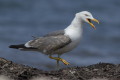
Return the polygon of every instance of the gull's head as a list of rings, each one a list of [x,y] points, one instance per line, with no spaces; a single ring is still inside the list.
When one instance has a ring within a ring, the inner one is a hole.
[[[94,29],[96,29],[92,22],[90,21],[94,21],[98,23],[99,25],[99,21],[97,19],[93,18],[92,14],[90,12],[86,11],[81,11],[83,12],[76,13],[76,17],[82,20],[82,22],[86,22],[90,24]]]

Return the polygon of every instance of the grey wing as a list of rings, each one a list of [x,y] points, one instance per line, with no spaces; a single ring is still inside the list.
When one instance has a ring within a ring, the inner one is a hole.
[[[64,47],[70,43],[71,41],[71,40],[68,36],[62,35],[58,36],[54,36],[46,37],[41,37],[34,40],[28,42],[28,45],[31,47],[36,48],[40,51],[46,54],[52,53],[57,50]]]
[[[64,33],[64,30],[57,30],[59,31],[55,31],[47,34],[43,36],[43,37],[56,36],[60,35],[64,35],[65,31]]]

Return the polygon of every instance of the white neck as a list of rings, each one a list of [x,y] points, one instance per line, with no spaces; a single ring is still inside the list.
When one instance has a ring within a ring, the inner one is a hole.
[[[71,23],[65,30],[65,35],[68,35],[73,41],[76,40],[80,39],[82,35],[82,25],[83,23],[81,19],[76,17],[75,17]]]

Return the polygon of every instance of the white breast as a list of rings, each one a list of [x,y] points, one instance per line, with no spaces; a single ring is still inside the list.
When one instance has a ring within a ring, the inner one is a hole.
[[[55,53],[60,54],[68,52],[72,50],[78,45],[79,45],[80,40],[82,36],[82,24],[83,24],[80,18],[75,17],[72,22],[65,30],[65,34],[63,35],[69,36],[72,42],[67,45],[63,48],[56,51],[55,52]]]
[[[70,28],[66,28],[65,31],[65,35],[70,37],[70,38],[72,42],[64,47],[65,48],[59,49],[60,50],[55,51],[55,53],[60,54],[68,52],[72,50],[79,45],[80,40],[82,35],[82,31],[81,27],[68,27]]]

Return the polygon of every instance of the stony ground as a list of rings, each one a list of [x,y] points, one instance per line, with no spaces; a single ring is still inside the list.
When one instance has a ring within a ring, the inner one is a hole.
[[[0,75],[3,75],[14,80],[35,80],[34,78],[38,78],[36,80],[120,80],[120,64],[116,65],[108,63],[101,63],[92,65],[85,67],[70,67],[58,70],[59,71],[45,71],[34,68],[27,66],[22,65],[14,63],[11,61],[5,60],[7,59],[0,58]]]

